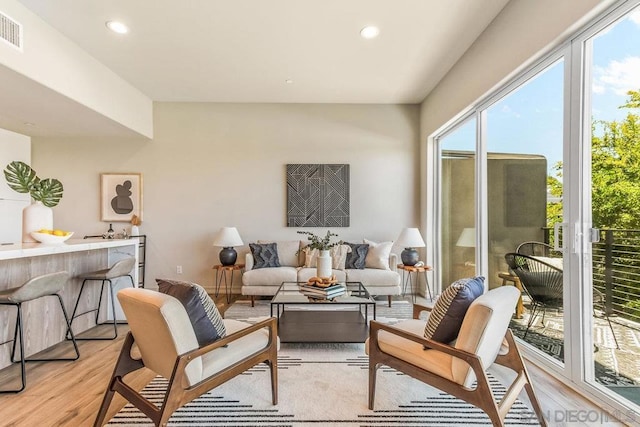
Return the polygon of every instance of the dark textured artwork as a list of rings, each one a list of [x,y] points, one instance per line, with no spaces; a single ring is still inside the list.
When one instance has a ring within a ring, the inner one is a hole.
[[[287,164],[287,227],[348,227],[350,223],[350,181],[348,164]]]
[[[112,198],[111,202],[111,206],[114,212],[118,214],[127,214],[133,212],[133,202],[131,198],[132,192],[131,190],[132,184],[130,180],[126,180],[121,184],[115,186],[116,197]]]

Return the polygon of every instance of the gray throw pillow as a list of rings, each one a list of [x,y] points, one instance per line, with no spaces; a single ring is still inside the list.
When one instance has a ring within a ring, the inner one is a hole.
[[[194,330],[198,342],[201,347],[226,336],[226,329],[222,318],[215,304],[208,295],[205,289],[198,284],[176,280],[164,279],[156,279],[160,292],[173,296],[181,302],[186,310]]]
[[[461,279],[455,282],[445,289],[436,301],[425,326],[424,334],[425,338],[435,341],[448,344],[457,338],[461,326],[465,315],[469,307],[473,301],[484,293],[484,277],[478,277]]]
[[[347,254],[345,268],[348,269],[365,269],[365,263],[369,248],[369,244],[363,244],[345,243],[351,247],[351,252]]]
[[[249,244],[252,255],[254,259],[253,269],[276,267],[280,267],[276,243],[270,243],[262,244],[252,243]]]

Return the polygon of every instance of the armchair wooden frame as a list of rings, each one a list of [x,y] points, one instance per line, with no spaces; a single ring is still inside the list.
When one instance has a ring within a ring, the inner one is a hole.
[[[448,393],[481,409],[488,415],[494,426],[503,426],[505,417],[522,389],[525,389],[541,426],[547,425],[541,408],[534,392],[529,376],[510,329],[506,330],[505,339],[509,349],[507,353],[498,355],[494,363],[507,367],[516,372],[517,376],[500,402],[496,401],[480,358],[476,355],[456,348],[415,335],[397,328],[371,320],[370,325],[369,352],[369,409],[374,410],[376,378],[377,369],[382,365],[388,366]],[[420,344],[427,348],[439,351],[463,360],[469,365],[475,374],[477,381],[475,388],[469,388],[416,366],[382,351],[378,342],[378,334],[381,330],[389,332],[403,338]],[[421,311],[430,311],[431,308],[414,304],[413,318],[418,319]]]
[[[214,388],[220,385],[260,363],[265,363],[270,367],[272,402],[277,405],[277,322],[275,318],[270,318],[243,329],[205,346],[188,352],[177,357],[174,366],[163,400],[159,407],[154,404],[124,382],[123,377],[130,373],[145,367],[143,359],[134,359],[130,354],[135,341],[131,331],[126,337],[93,427],[103,426],[107,411],[116,391],[152,420],[156,426],[165,426],[173,412],[185,404]],[[191,386],[185,386],[188,384],[185,369],[191,361],[203,355],[259,330],[268,327],[269,335],[268,345],[263,349],[251,355],[221,371]]]

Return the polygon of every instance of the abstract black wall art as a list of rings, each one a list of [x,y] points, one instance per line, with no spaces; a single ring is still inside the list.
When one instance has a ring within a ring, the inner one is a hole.
[[[287,195],[287,227],[348,227],[350,223],[350,170],[348,164],[287,164],[286,169]]]

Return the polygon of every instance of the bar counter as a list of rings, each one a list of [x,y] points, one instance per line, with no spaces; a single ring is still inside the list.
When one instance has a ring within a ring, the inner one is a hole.
[[[138,239],[70,239],[59,245],[46,245],[38,243],[22,243],[0,246],[0,289],[6,289],[20,286],[31,278],[40,275],[60,271],[70,272],[71,278],[60,293],[70,317],[82,283],[76,276],[83,273],[107,268],[120,259],[131,256],[138,258]],[[56,297],[47,297],[23,303],[25,354],[29,356],[65,340],[66,326]],[[15,327],[16,307],[0,306],[0,343],[12,339]],[[84,311],[97,305],[100,293],[100,283],[97,282],[85,288],[80,308]],[[73,331],[77,334],[94,326],[95,312],[77,318],[73,323]],[[8,343],[0,347],[0,369],[10,364],[10,352],[12,343]],[[103,297],[102,307],[100,313],[100,322],[109,319],[110,306],[107,302],[108,298]],[[131,286],[129,279],[118,279],[115,283],[115,292],[122,287]],[[116,302],[116,316],[120,321],[125,318]],[[138,269],[134,268],[132,274],[136,287],[138,282]],[[109,292],[106,285],[105,293]]]

